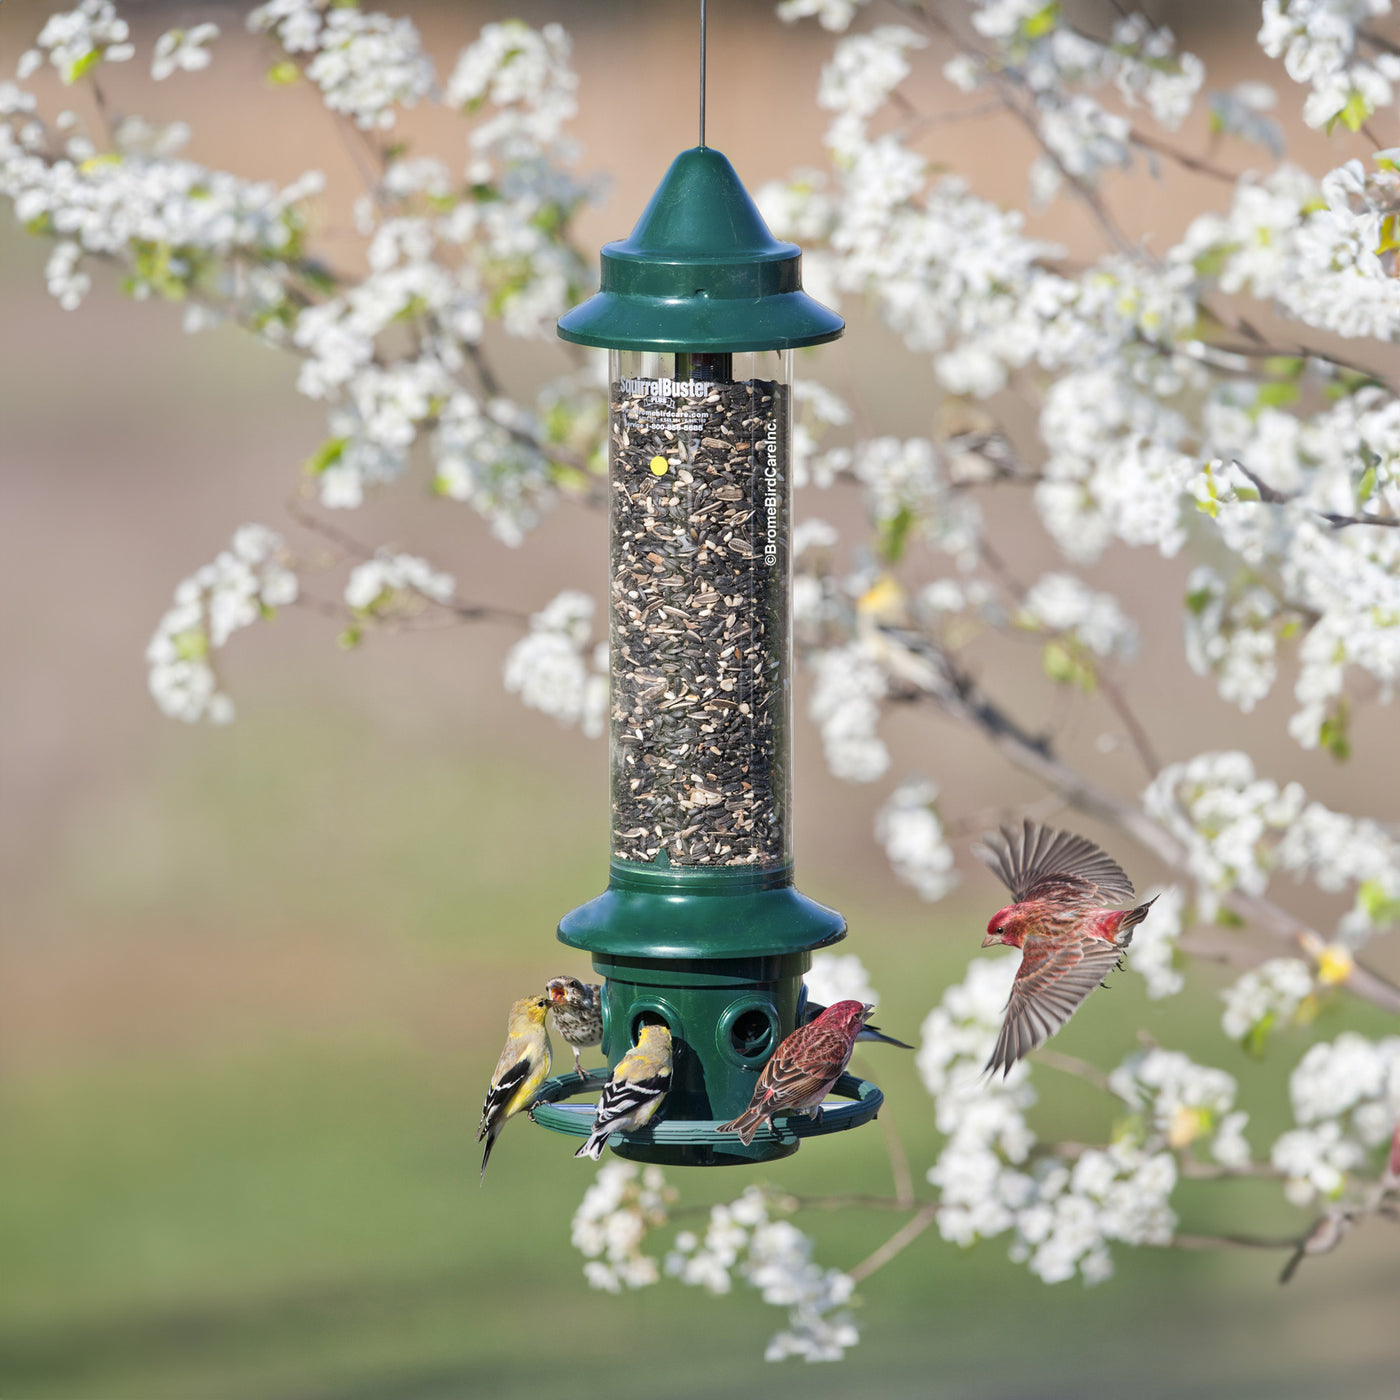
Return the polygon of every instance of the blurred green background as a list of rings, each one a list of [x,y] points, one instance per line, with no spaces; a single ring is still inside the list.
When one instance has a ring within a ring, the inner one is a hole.
[[[1116,1251],[1119,1275],[1105,1287],[1043,1286],[993,1243],[963,1253],[928,1234],[860,1289],[862,1344],[837,1366],[764,1365],[763,1345],[785,1318],[742,1287],[720,1299],[668,1283],[617,1299],[587,1290],[567,1224],[594,1169],[570,1158],[571,1142],[512,1124],[480,1190],[475,1125],[509,1001],[583,961],[554,942],[554,921],[601,885],[606,817],[602,748],[522,710],[500,692],[503,629],[373,638],[358,655],[339,654],[322,622],[295,610],[234,640],[225,667],[241,718],[229,731],[187,730],[159,718],[145,695],[141,651],[177,580],[213,554],[243,519],[265,520],[304,548],[280,504],[323,433],[320,411],[293,393],[293,364],[226,331],[187,339],[168,308],[125,304],[102,279],[82,312],[66,316],[43,292],[43,249],[0,217],[0,469],[5,505],[0,515],[0,890],[0,1395],[6,1400],[432,1400],[441,1397],[875,1393],[973,1400],[1199,1396],[1224,1400],[1397,1400],[1398,1234],[1381,1225],[1277,1287],[1278,1256]],[[822,775],[813,732],[798,723],[798,850],[804,890],[844,910],[882,998],[880,1024],[907,1039],[975,950],[994,884],[969,865],[964,888],[932,911],[889,881],[869,831],[884,788],[848,789]],[[482,5],[414,10],[442,67],[486,17],[564,18],[577,28],[585,163],[617,172],[612,200],[582,230],[586,244],[623,232],[675,146],[690,140],[689,109],[660,122],[691,59],[689,6]],[[1131,680],[1168,758],[1246,738],[1284,773],[1348,810],[1393,816],[1393,769],[1342,769],[1281,739],[1286,695],[1246,722],[1183,671],[1175,618],[1185,566],[1118,552],[1093,577],[1123,593],[1151,644]],[[329,126],[296,120],[259,83],[259,50],[237,36],[241,7],[148,6],[137,9],[139,43],[170,25],[213,15],[230,35],[210,77],[151,91],[136,63],[111,75],[115,103],[193,117],[196,158],[289,179],[308,164],[345,176],[345,156]],[[827,40],[734,1],[716,4],[711,124],[752,185],[820,155],[810,95]],[[503,549],[474,518],[409,483],[353,520],[361,537],[422,551],[455,573],[468,597],[534,609],[568,583],[602,593],[604,522],[561,510],[522,552]],[[1137,1027],[1235,1073],[1261,1149],[1287,1118],[1283,1073],[1307,1041],[1284,1037],[1261,1066],[1222,1042],[1214,971],[1194,970],[1186,996],[1149,1009],[1136,979],[1123,976],[1057,1044],[1108,1065],[1134,1047]],[[890,1175],[880,1128],[824,1140],[761,1172],[672,1172],[686,1206],[726,1198],[759,1177],[794,1191],[886,1191]],[[801,367],[864,397],[886,431],[928,431],[926,375],[855,315],[850,339]],[[940,725],[900,715],[889,726],[899,763],[939,778],[952,815],[1035,795],[991,756]],[[1183,1229],[1280,1231],[1302,1227],[1269,1187],[1183,1187]],[[863,1048],[920,1179],[938,1146],[911,1056]],[[1109,1111],[1087,1088],[1044,1069],[1035,1124],[1050,1136],[1102,1137]],[[851,1267],[896,1228],[897,1218],[853,1212],[805,1218],[825,1265]],[[987,193],[1020,200],[1025,150],[1002,128],[940,152],[964,169],[988,140]],[[1230,80],[1258,74],[1249,23],[1194,35]],[[1143,177],[1126,195],[1140,221],[1179,224],[1201,191],[1157,193]],[[1104,716],[1089,713],[1062,737],[1125,791],[1136,784],[1128,759],[1093,757]],[[49,6],[11,2],[0,14],[0,71],[7,71]],[[517,383],[558,371],[554,348],[502,347]],[[1387,1030],[1378,1014],[1340,1006],[1319,1029]],[[1053,557],[1012,508],[1028,569]],[[854,520],[855,502],[824,498],[798,511]],[[460,148],[424,117],[421,139],[450,157]],[[1042,704],[1030,662],[1022,703]],[[1124,852],[1140,886],[1154,874]]]

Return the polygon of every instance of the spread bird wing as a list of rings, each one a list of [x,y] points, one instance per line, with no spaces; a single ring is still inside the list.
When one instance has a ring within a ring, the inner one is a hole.
[[[1085,837],[1043,826],[1027,818],[1019,830],[1009,826],[985,837],[974,853],[997,874],[1018,902],[1047,899],[1085,908],[1128,902],[1133,896],[1133,885],[1118,864]]]
[[[1005,1018],[993,1053],[986,1068],[994,1074],[999,1068],[1005,1075],[1013,1064],[1058,1031],[1119,961],[1122,949],[1104,940],[1087,936],[1056,941],[1048,946],[1040,940],[1028,940],[1009,998]]]

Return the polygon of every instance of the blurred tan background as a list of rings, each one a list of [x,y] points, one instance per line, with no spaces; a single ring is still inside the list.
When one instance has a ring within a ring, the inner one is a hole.
[[[992,1242],[967,1255],[928,1237],[862,1288],[864,1343],[839,1367],[763,1367],[762,1344],[784,1319],[745,1293],[717,1300],[669,1284],[619,1300],[588,1292],[566,1224],[592,1173],[528,1123],[506,1133],[484,1192],[476,1187],[475,1121],[507,1002],[555,972],[587,969],[553,940],[558,914],[596,892],[605,872],[604,748],[520,708],[499,685],[509,631],[495,627],[377,638],[346,655],[324,622],[294,610],[233,640],[223,665],[241,717],[231,730],[189,729],[160,718],[145,694],[142,650],[175,585],[252,519],[306,546],[283,504],[324,431],[323,410],[294,394],[295,361],[225,330],[187,338],[172,307],[126,302],[103,273],[81,311],[65,314],[43,289],[44,247],[17,228],[0,214],[0,656],[0,1259],[0,1396],[416,1400],[454,1396],[698,1396],[760,1386],[775,1394],[982,1397],[1194,1396],[1397,1400],[1393,1326],[1400,1284],[1394,1239],[1356,1240],[1277,1290],[1274,1256],[1120,1255],[1119,1278],[1098,1290],[1040,1285]],[[130,4],[140,58],[102,75],[115,109],[192,122],[194,159],[285,182],[311,166],[328,171],[324,246],[356,256],[345,211],[356,177],[328,116],[307,91],[266,88],[267,51],[242,33],[243,6]],[[441,75],[486,19],[563,20],[575,37],[584,166],[613,176],[610,197],[580,224],[586,248],[626,232],[673,152],[694,142],[694,7],[688,3],[525,3],[413,7]],[[797,725],[798,854],[804,889],[842,909],[884,999],[880,1023],[906,1038],[973,953],[993,884],[969,862],[963,888],[934,910],[889,881],[870,826],[889,783],[850,789],[826,778],[806,720]],[[1117,549],[1087,576],[1117,591],[1142,626],[1145,653],[1125,682],[1166,759],[1244,743],[1266,771],[1348,811],[1395,818],[1394,710],[1362,712],[1353,766],[1301,753],[1284,736],[1289,687],[1246,720],[1183,668],[1178,615],[1186,563]],[[781,26],[765,6],[713,0],[709,134],[751,186],[822,158],[814,85],[831,40],[812,25]],[[420,551],[455,574],[465,597],[533,610],[567,584],[602,592],[605,522],[561,508],[521,551],[504,549],[466,508],[430,499],[419,477],[345,522],[363,538]],[[931,375],[851,306],[848,338],[798,364],[858,401],[881,432],[929,432]],[[1236,1072],[1262,1148],[1286,1111],[1283,1073],[1305,1042],[1285,1041],[1258,1067],[1221,1039],[1210,969],[1149,1020],[1158,1038]],[[936,721],[901,714],[888,722],[897,768],[937,778],[950,817],[1037,795],[989,753]],[[933,128],[926,150],[989,197],[1022,204],[1029,147],[1015,128],[990,119]],[[1253,4],[1167,15],[1208,62],[1210,86],[1273,77],[1288,114],[1295,94],[1253,46]],[[1112,187],[1123,225],[1163,250],[1225,187],[1142,168]],[[764,1176],[794,1189],[883,1190],[888,1176],[878,1129],[810,1146]],[[1135,979],[1122,978],[1106,1004],[1065,1031],[1063,1048],[1110,1063],[1130,1049],[1148,1008]],[[1299,1222],[1262,1192],[1234,1187],[1180,1194],[1188,1227],[1285,1229]],[[920,1173],[936,1149],[929,1104],[906,1055],[868,1054]],[[150,84],[145,61],[157,32],[210,17],[225,29],[211,72]],[[1064,720],[1061,743],[1123,792],[1141,785],[1128,752],[1097,750],[1112,717],[1089,702]],[[1103,1135],[1107,1109],[1046,1071],[1039,1125],[1066,1135]],[[848,1215],[813,1221],[824,1263],[851,1266],[891,1229],[888,1217]],[[993,500],[997,534],[1028,576],[1056,560],[1020,502]],[[1029,719],[1050,710],[1032,652],[985,663]],[[10,72],[51,5],[13,0],[0,10],[0,72]],[[462,137],[450,117],[418,111],[403,123],[416,148],[459,162]],[[554,345],[496,347],[522,389],[563,367]],[[1062,201],[1033,224],[1086,257],[1098,246],[1079,210]],[[689,1203],[732,1196],[747,1179],[735,1173],[673,1173]],[[909,90],[928,111],[957,106],[928,51]],[[857,502],[835,492],[798,501],[798,514],[856,523]],[[1320,136],[1290,128],[1293,157],[1319,173],[1336,161]],[[1384,1029],[1377,1015],[1346,1008],[1325,1029]],[[84,103],[36,80],[46,114]],[[1134,851],[1118,851],[1142,887],[1157,875]],[[1265,152],[1233,146],[1221,161],[1265,164]],[[1179,144],[1207,148],[1199,115]]]

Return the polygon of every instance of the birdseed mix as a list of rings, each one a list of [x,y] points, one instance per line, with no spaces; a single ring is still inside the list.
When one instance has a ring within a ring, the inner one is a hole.
[[[670,864],[775,866],[787,860],[788,600],[788,396],[784,384],[758,379],[738,383],[625,377],[611,386],[611,747],[615,857],[650,864],[664,848]]]

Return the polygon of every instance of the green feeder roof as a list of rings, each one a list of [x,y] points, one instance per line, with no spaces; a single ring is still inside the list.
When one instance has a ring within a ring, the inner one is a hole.
[[[843,319],[801,291],[800,248],[774,238],[728,159],[718,151],[701,146],[681,153],[672,164],[628,239],[607,244],[601,251],[601,291],[559,319],[558,334],[567,341],[603,348],[659,352],[779,350],[814,345],[836,339],[844,329]]]

